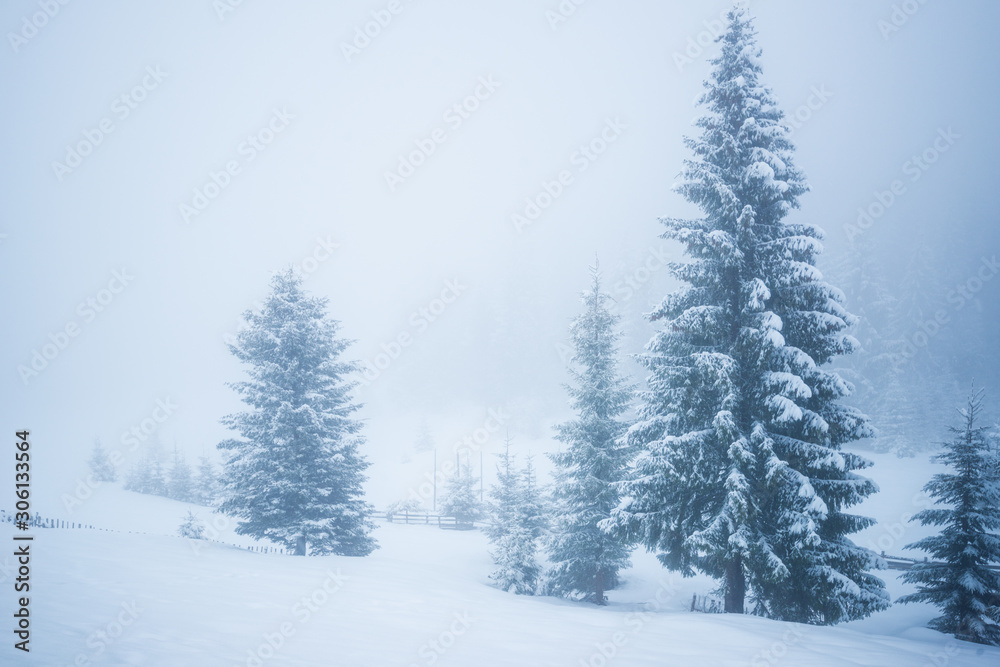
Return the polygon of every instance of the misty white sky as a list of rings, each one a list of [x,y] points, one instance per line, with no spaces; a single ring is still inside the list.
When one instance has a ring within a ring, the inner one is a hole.
[[[659,240],[658,216],[694,213],[670,188],[681,166],[712,44],[679,69],[675,61],[729,3],[590,0],[554,29],[545,15],[559,0],[491,2],[400,0],[400,13],[348,61],[341,46],[390,2],[246,1],[220,18],[211,0],[68,3],[29,38],[14,38],[40,9],[36,1],[11,0],[0,6],[0,70],[5,94],[0,191],[0,263],[4,325],[0,388],[4,429],[33,429],[39,488],[57,495],[73,488],[95,437],[119,449],[123,432],[151,416],[159,398],[177,405],[159,433],[191,456],[210,451],[226,433],[217,420],[241,406],[225,382],[240,379],[240,369],[223,344],[244,311],[266,294],[270,272],[312,257],[321,240],[338,247],[308,275],[307,289],[330,300],[331,313],[356,342],[353,356],[370,361],[402,332],[413,341],[357,398],[366,404],[373,500],[381,504],[405,493],[426,466],[426,457],[403,464],[423,420],[442,449],[486,423],[488,408],[503,408],[520,451],[551,448],[551,425],[567,416],[561,348],[596,252],[624,320],[626,353],[638,352],[652,329],[640,316],[673,287],[661,259],[680,260],[678,248]],[[893,13],[890,0],[822,2],[754,1],[766,79],[790,115],[812,98],[816,108],[793,136],[813,189],[795,216],[827,229],[827,252],[820,266],[833,265],[849,246],[845,227],[897,178],[907,189],[867,233],[891,273],[920,247],[932,253],[940,284],[962,282],[1000,248],[995,165],[1000,146],[996,115],[1000,5],[986,0],[929,1],[886,39],[878,25]],[[565,169],[573,180],[532,225],[518,232],[510,219]],[[445,139],[405,182],[390,190],[384,174],[435,132]],[[24,380],[18,370],[57,333],[75,324],[80,330],[38,375]],[[240,170],[202,212],[186,221],[180,209],[233,160]],[[957,137],[915,183],[904,165],[950,127]],[[103,125],[113,130],[69,173],[52,165]],[[96,297],[122,269],[133,279],[92,319],[78,305]],[[578,147],[600,136],[609,121],[618,124],[614,141],[582,171]],[[996,323],[998,280],[975,295],[977,318]],[[421,315],[450,281],[460,294],[432,323]],[[482,98],[466,119],[447,112],[478,89]],[[280,129],[260,151],[245,142],[265,129]],[[959,347],[954,352],[975,367],[978,351]]]

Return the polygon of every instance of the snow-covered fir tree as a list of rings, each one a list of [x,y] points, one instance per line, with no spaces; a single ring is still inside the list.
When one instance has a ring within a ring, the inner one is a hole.
[[[566,387],[577,418],[558,427],[557,438],[566,448],[550,457],[554,464],[554,526],[547,544],[548,559],[552,564],[546,575],[546,591],[559,595],[586,598],[603,605],[606,591],[617,586],[619,570],[628,566],[630,549],[621,539],[602,529],[599,524],[610,516],[621,500],[616,483],[624,479],[629,457],[627,448],[619,442],[628,427],[622,417],[631,402],[633,390],[619,374],[617,368],[618,344],[621,334],[616,328],[620,318],[609,311],[610,297],[602,291],[598,266],[592,269],[592,288],[583,295],[584,311],[572,324],[570,330],[575,368],[570,369],[572,384]]]
[[[522,525],[527,529],[533,540],[537,540],[547,534],[550,524],[551,508],[538,482],[533,456],[529,453],[525,458],[525,463],[521,471],[521,489],[518,508]]]
[[[91,456],[88,462],[89,470],[95,482],[113,482],[117,481],[117,472],[101,442],[99,439],[95,439]]]
[[[725,611],[742,614],[749,595],[755,613],[779,619],[824,624],[860,618],[890,605],[883,581],[868,572],[885,565],[874,552],[855,545],[847,536],[875,523],[844,511],[878,490],[874,483],[857,473],[871,463],[840,447],[872,433],[864,414],[838,402],[850,394],[850,385],[823,366],[836,356],[853,352],[858,342],[847,332],[854,319],[845,309],[843,293],[827,284],[815,266],[823,232],[809,223],[785,221],[809,186],[795,164],[788,129],[770,90],[762,82],[756,33],[746,10],[736,6],[728,13],[726,31],[717,39],[721,47],[700,102],[706,113],[696,121],[701,136],[685,141],[695,157],[686,161],[677,190],[704,213],[699,220],[664,219],[664,238],[679,241],[692,261],[671,265],[672,274],[687,286],[666,297],[650,316],[661,326],[638,359],[650,371],[638,422],[626,434],[626,442],[640,450],[613,521],[623,536],[656,551],[663,564],[688,574],[697,569],[721,580]]]
[[[516,458],[510,451],[510,437],[505,442],[504,452],[498,455],[497,481],[490,489],[490,526],[485,530],[492,546],[491,556],[496,567],[489,576],[500,589],[517,594],[532,595],[536,593],[540,582],[541,568],[537,560],[538,541],[544,521],[539,493],[531,464],[519,471],[516,466]]]
[[[483,518],[483,509],[480,501],[479,480],[473,473],[472,465],[466,457],[447,483],[440,513],[444,516],[454,517],[458,526],[465,527],[471,527],[473,522]]]
[[[175,446],[173,460],[169,471],[168,492],[168,497],[183,502],[192,502],[196,499],[194,486],[192,478],[191,468],[179,450]]]
[[[184,520],[178,529],[179,536],[191,539],[204,539],[204,527],[203,523],[194,513],[189,511]]]
[[[200,456],[196,476],[194,482],[194,494],[198,503],[207,506],[214,506],[218,497],[219,491],[219,480],[214,467],[208,456]]]
[[[145,494],[167,496],[167,483],[162,460],[162,446],[156,435],[147,443],[138,459],[131,467],[124,485],[125,489]]]
[[[990,568],[1000,567],[1000,483],[997,454],[987,441],[986,428],[982,426],[983,392],[974,390],[960,413],[963,421],[961,427],[949,427],[954,436],[933,460],[946,464],[951,472],[936,474],[924,489],[940,506],[921,511],[912,518],[922,524],[942,527],[940,533],[906,546],[928,552],[935,561],[918,563],[900,576],[904,581],[917,584],[918,592],[899,598],[900,603],[929,602],[939,607],[943,614],[930,622],[930,627],[964,640],[978,643],[1000,645],[1000,570]]]
[[[124,481],[123,488],[126,490],[142,493],[146,493],[149,486],[149,467],[147,457],[140,457],[136,462],[131,465]]]
[[[224,417],[221,422],[239,435],[218,444],[224,455],[224,492],[220,510],[239,519],[236,532],[285,544],[299,555],[311,554],[368,555],[377,545],[372,536],[371,506],[363,500],[364,471],[370,465],[358,449],[363,442],[361,421],[351,417],[359,407],[350,395],[357,383],[350,378],[360,365],[340,358],[351,342],[338,337],[340,323],[327,315],[327,300],[305,295],[299,278],[290,269],[273,276],[270,293],[260,309],[244,313],[246,325],[229,349],[246,367],[250,379],[230,384],[247,405],[249,410]]]

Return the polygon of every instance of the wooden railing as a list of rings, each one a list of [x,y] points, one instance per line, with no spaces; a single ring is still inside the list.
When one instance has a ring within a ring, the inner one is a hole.
[[[443,529],[460,530],[469,530],[486,525],[481,521],[459,521],[456,517],[440,515],[436,513],[404,510],[395,512],[377,511],[372,514],[373,518],[385,520],[390,523],[396,523],[412,525],[433,525]]]
[[[27,521],[29,528],[54,529],[81,529],[120,533],[150,535],[154,534],[141,531],[127,531],[96,527],[92,525],[83,523],[42,517],[37,513]],[[201,539],[205,541],[235,547],[257,553],[286,555],[292,553],[278,546],[263,545],[243,546],[206,537]],[[0,523],[16,524],[15,515],[0,509]]]

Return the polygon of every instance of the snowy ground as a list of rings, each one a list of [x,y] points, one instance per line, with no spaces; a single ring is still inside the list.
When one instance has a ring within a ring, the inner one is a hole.
[[[194,543],[171,535],[190,506],[107,488],[75,511],[76,519],[119,530],[144,529],[146,534],[81,530],[36,530],[32,576],[32,660],[26,660],[7,643],[0,652],[0,664],[75,665],[335,665],[339,666],[482,665],[624,666],[651,665],[788,665],[955,666],[1000,664],[1000,650],[957,642],[923,627],[935,610],[925,606],[896,607],[872,618],[830,629],[687,611],[693,593],[709,593],[712,583],[704,579],[681,579],[662,570],[653,558],[641,551],[607,609],[542,597],[516,597],[491,588],[486,577],[491,565],[481,533],[444,531],[433,527],[381,525],[377,533],[381,548],[369,558],[299,558],[259,554],[220,544]],[[9,620],[13,598],[7,583],[0,605]],[[885,574],[894,598],[904,590],[889,571]],[[10,544],[11,527],[2,525],[0,539]],[[898,504],[881,509],[890,516],[901,511]],[[227,528],[219,539],[233,539]],[[907,466],[886,458],[886,464]]]

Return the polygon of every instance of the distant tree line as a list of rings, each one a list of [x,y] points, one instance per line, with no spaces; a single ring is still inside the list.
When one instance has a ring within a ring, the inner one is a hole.
[[[122,487],[127,490],[213,507],[218,501],[221,488],[217,470],[208,457],[202,455],[194,471],[176,446],[169,459],[164,455],[161,443],[153,438],[142,452],[140,457],[125,474]],[[119,480],[119,475],[99,438],[94,444],[88,464],[93,477],[96,482],[114,482]]]

